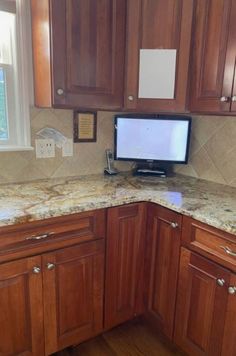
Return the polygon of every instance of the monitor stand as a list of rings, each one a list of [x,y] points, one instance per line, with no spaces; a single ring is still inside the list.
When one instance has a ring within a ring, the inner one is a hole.
[[[152,163],[146,163],[148,164],[141,165],[137,164],[134,170],[134,175],[152,176],[166,177],[167,175],[167,173],[165,169],[159,167]]]

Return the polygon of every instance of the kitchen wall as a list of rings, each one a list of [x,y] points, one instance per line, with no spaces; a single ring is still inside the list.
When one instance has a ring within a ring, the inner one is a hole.
[[[96,173],[101,173],[106,164],[104,150],[113,146],[113,117],[114,113],[106,112],[98,112],[98,120],[97,143],[78,143],[74,144],[74,157],[62,157],[61,150],[56,148],[56,158],[36,159],[34,151],[28,152],[20,152],[0,153],[0,183],[26,181],[37,179],[80,175]],[[209,117],[197,116],[193,118],[192,140],[190,151],[190,163],[186,166],[176,166],[175,169],[180,173],[222,183],[236,186],[236,117]],[[36,137],[36,132],[45,126],[55,128],[68,137],[72,138],[72,111],[68,110],[55,110],[31,108],[32,145]],[[124,170],[129,170],[131,165],[125,162],[116,162],[117,169]]]
[[[107,112],[98,112],[97,119],[97,143],[78,143],[74,144],[74,153],[73,157],[62,157],[61,149],[56,149],[56,158],[39,159],[35,157],[35,151],[25,152],[9,152],[11,153],[0,152],[0,183],[27,181],[38,179],[91,174],[94,173],[101,173],[106,165],[105,154],[105,149],[113,147],[113,122],[112,118],[115,113]],[[34,145],[35,138],[40,138],[36,134],[39,130],[45,127],[50,127],[55,128],[69,138],[73,138],[73,112],[69,110],[55,110],[31,108],[31,119],[32,145]],[[121,170],[129,170],[131,164],[121,162],[116,166]]]
[[[192,116],[193,118],[189,165],[177,166],[176,165],[175,170],[183,174],[201,178],[212,181],[234,186],[236,186],[236,117],[210,116]]]

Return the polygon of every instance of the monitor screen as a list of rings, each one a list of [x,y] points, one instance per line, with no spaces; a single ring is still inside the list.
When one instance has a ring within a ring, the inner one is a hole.
[[[127,115],[115,116],[115,159],[120,160],[151,161],[158,161],[178,163],[187,163],[191,121],[190,117],[157,116],[148,116],[142,117]]]

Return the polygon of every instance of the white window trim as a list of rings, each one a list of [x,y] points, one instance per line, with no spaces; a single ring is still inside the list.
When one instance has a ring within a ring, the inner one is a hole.
[[[0,151],[16,151],[31,150],[35,149],[31,145],[30,117],[29,108],[32,101],[33,83],[32,76],[32,57],[31,42],[30,27],[31,29],[30,20],[30,7],[29,0],[16,0],[16,46],[15,51],[17,55],[17,65],[15,66],[17,69],[15,85],[15,91],[17,92],[16,109],[14,124],[15,126],[14,130],[11,130],[11,122],[9,122],[10,132],[11,137],[9,141],[0,141]]]

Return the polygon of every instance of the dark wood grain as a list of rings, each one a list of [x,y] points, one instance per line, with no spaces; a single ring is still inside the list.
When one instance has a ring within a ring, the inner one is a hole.
[[[125,106],[127,109],[150,112],[151,111],[174,111],[181,112],[185,111],[186,101],[186,95],[188,80],[188,71],[190,47],[192,19],[193,0],[129,0],[127,14],[127,49],[126,72]],[[139,49],[159,49],[177,49],[177,64],[175,90],[175,95],[174,99],[138,99],[139,57]],[[133,102],[127,99],[131,94],[134,98]]]
[[[33,274],[33,266],[41,267],[41,256],[36,257],[23,259],[15,262],[11,262],[0,265],[0,323],[1,327],[0,334],[0,355],[33,355],[44,355],[43,319],[42,281],[42,274]]]
[[[146,203],[142,203],[112,208],[108,209],[107,241],[106,262],[105,306],[105,328],[108,329],[123,322],[133,318],[136,314],[140,314],[143,310],[143,273],[145,237],[145,216]]]
[[[199,253],[208,258],[222,265],[235,272],[236,272],[236,257],[231,256],[224,251],[223,247],[228,247],[234,252],[236,252],[236,243],[235,236],[200,222],[189,217],[183,216],[182,241],[182,245],[183,245],[192,250]]]
[[[99,241],[91,242],[60,250],[54,253],[45,254],[42,259],[43,269],[44,303],[44,316],[45,342],[46,354],[50,354],[66,347],[90,338],[103,330],[103,304],[104,282],[104,240]],[[48,270],[47,263],[53,263],[56,267],[52,270]]]
[[[236,355],[236,337],[235,339],[236,331],[236,299],[235,295],[230,295],[229,293],[228,297],[228,301],[226,318],[224,330],[224,335],[222,351],[222,356],[232,356]],[[230,282],[230,286],[232,286],[236,287],[236,274],[231,274]]]
[[[51,71],[50,43],[50,28],[49,24],[50,20],[49,5],[49,1],[47,0],[37,1],[39,0],[31,0],[31,10],[32,32],[33,58],[34,84],[34,96],[35,100],[34,105],[42,107],[52,107],[52,92]]]
[[[185,351],[190,355],[194,355],[220,356],[222,347],[224,329],[226,314],[228,295],[226,287],[229,283],[230,277],[230,272],[214,263],[187,250],[182,248],[179,279],[176,317],[175,342]],[[217,283],[217,278],[223,278],[226,286],[220,287]]]
[[[193,35],[193,48],[191,60],[191,79],[190,102],[190,110],[193,112],[230,112],[232,90],[235,62],[235,50],[236,40],[235,36],[236,28],[235,21],[236,9],[235,2],[230,0],[205,0],[207,1],[197,0],[195,3],[194,28]],[[230,99],[226,102],[221,102],[220,98],[225,96]]]
[[[181,215],[167,209],[161,207],[155,204],[150,204],[148,208],[147,229],[148,241],[146,259],[146,270],[147,290],[148,294],[147,297],[148,311],[146,316],[160,330],[172,340],[174,328],[174,320],[176,299],[180,249],[181,225],[182,219]],[[172,222],[179,224],[177,228],[170,227]]]
[[[36,82],[35,93],[36,105],[41,106],[51,105],[56,107],[95,109],[120,109],[123,105],[125,46],[125,34],[126,4],[125,0],[43,0],[39,1],[32,0],[32,26],[33,30],[35,73]],[[62,95],[58,94],[57,89],[63,89]],[[50,43],[49,40],[49,28],[50,30]]]
[[[106,212],[103,208],[98,210],[79,213],[65,216],[57,217],[19,224],[4,227],[0,227],[0,262],[7,261],[36,254],[40,254],[44,252],[87,241],[103,238],[105,237],[106,227]],[[28,239],[31,237],[45,234],[47,233],[52,233],[47,238],[40,240],[36,240]]]

